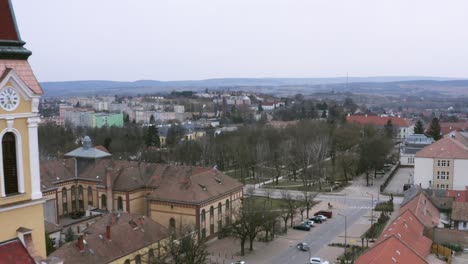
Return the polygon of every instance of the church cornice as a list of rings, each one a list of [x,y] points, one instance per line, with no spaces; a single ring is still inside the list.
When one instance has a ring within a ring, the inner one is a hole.
[[[0,59],[4,59],[23,60],[27,60],[32,54],[32,52],[27,49],[23,47],[26,43],[23,41],[16,41],[0,40]]]

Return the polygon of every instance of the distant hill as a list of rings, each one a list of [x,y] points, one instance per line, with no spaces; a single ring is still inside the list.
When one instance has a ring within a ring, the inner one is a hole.
[[[198,91],[208,88],[212,89],[217,88],[250,88],[259,90],[263,87],[270,91],[280,87],[284,88],[287,87],[293,94],[297,91],[306,92],[313,92],[317,90],[332,89],[340,90],[347,89],[353,92],[356,90],[365,90],[372,93],[374,89],[379,90],[389,88],[396,88],[417,86],[446,87],[468,87],[468,80],[462,80],[450,78],[433,77],[394,76],[396,77],[349,77],[348,80],[349,85],[346,85],[347,77],[325,78],[225,78],[201,80],[173,81],[142,80],[131,82],[124,82],[100,80],[80,81],[50,82],[44,82],[40,84],[44,90],[46,97],[54,97],[100,95],[106,95],[123,94],[130,95],[169,92],[173,90],[179,90],[188,89]]]

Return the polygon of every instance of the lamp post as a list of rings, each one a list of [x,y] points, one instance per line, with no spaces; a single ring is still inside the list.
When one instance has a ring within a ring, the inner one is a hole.
[[[347,239],[347,216],[342,214],[338,213],[338,215],[344,217],[345,223],[345,233],[344,240],[345,238],[344,243],[344,255],[346,259],[346,255]]]
[[[371,227],[373,223],[373,215],[374,207],[373,198],[373,194],[366,192],[366,194],[371,196],[372,201],[371,210]]]

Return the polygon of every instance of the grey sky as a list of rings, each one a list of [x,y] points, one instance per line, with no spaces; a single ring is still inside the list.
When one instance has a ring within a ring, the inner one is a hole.
[[[30,60],[38,78],[43,81],[104,79],[128,81],[142,79],[177,80],[229,77],[328,77],[345,76],[347,71],[352,76],[375,76],[414,75],[456,77],[468,78],[468,1],[460,0],[230,0],[12,0],[22,37],[33,54]]]

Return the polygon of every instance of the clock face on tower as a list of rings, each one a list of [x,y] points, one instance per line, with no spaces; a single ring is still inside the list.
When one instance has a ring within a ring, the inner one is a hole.
[[[7,111],[12,111],[16,109],[18,107],[19,103],[19,96],[17,92],[11,87],[6,87],[6,88],[0,91],[0,107]]]

